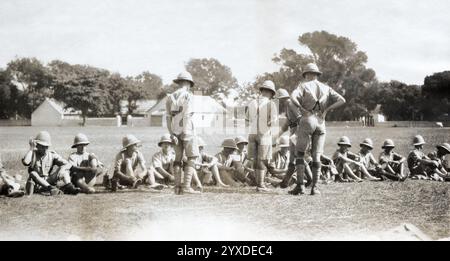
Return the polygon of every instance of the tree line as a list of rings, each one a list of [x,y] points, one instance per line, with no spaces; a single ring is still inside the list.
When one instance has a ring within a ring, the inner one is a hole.
[[[366,116],[380,103],[382,112],[390,120],[437,120],[447,117],[450,111],[450,71],[441,72],[425,77],[423,85],[408,85],[399,81],[381,82],[377,79],[375,70],[367,67],[368,55],[357,48],[357,44],[348,38],[331,34],[325,31],[317,31],[300,35],[297,42],[309,50],[309,54],[299,53],[292,49],[283,49],[273,57],[273,61],[281,67],[277,72],[268,72],[258,76],[254,82],[238,84],[230,68],[214,58],[190,59],[185,66],[192,75],[196,83],[194,91],[222,100],[230,89],[238,94],[238,100],[243,103],[255,96],[258,84],[265,80],[270,79],[279,87],[292,91],[302,80],[302,68],[309,62],[316,62],[323,73],[321,80],[334,88],[346,98],[347,102],[344,106],[329,114],[329,120],[353,120]],[[0,119],[19,118],[29,118],[33,110],[37,108],[47,96],[63,102],[69,107],[80,110],[84,118],[92,116],[99,117],[116,115],[120,113],[120,104],[122,100],[128,100],[128,113],[132,113],[136,108],[136,102],[141,99],[160,99],[177,88],[174,84],[164,85],[160,76],[147,71],[135,76],[125,76],[103,69],[87,65],[70,64],[66,62],[57,60],[44,64],[36,58],[18,58],[9,62],[5,68],[0,70]]]

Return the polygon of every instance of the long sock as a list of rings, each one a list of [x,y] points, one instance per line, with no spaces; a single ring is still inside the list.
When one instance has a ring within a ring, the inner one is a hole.
[[[291,163],[289,163],[287,172],[286,173],[281,183],[287,185],[289,185],[289,183],[295,171],[295,165]]]
[[[191,187],[192,179],[195,174],[195,168],[194,168],[190,166],[186,166],[185,169],[184,175],[184,179],[183,188],[188,189],[192,188]]]
[[[297,164],[296,169],[297,167],[297,185],[302,185],[304,184],[304,180],[305,166],[304,164]]]

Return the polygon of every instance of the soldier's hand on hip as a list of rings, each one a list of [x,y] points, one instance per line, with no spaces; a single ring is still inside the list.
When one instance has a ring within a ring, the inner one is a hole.
[[[171,139],[174,144],[177,145],[178,143],[178,138],[176,136],[172,135],[171,134]]]

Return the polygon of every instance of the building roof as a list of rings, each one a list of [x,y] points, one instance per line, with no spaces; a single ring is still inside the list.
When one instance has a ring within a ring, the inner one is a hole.
[[[44,101],[39,107],[44,103],[47,103],[52,107],[58,112],[61,114],[66,115],[80,115],[81,113],[81,111],[75,109],[70,107],[68,108],[67,109],[65,103],[58,101],[57,101],[54,99],[46,97]]]
[[[158,101],[156,99],[146,100],[142,99],[144,100],[140,100],[136,101],[136,104],[137,108],[132,112],[135,114],[146,114],[148,110],[152,108]],[[128,101],[126,100],[121,100],[120,103],[121,109],[121,113],[124,114],[128,112],[128,107],[127,109],[128,104]]]

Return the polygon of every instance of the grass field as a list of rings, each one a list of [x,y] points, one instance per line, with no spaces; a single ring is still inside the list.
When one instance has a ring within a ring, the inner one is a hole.
[[[415,181],[409,180],[403,183],[391,182],[366,182],[358,184],[346,184],[338,183],[321,186],[322,195],[316,197],[308,196],[294,197],[287,195],[286,190],[276,190],[271,194],[259,195],[248,189],[221,191],[211,188],[201,195],[175,196],[170,190],[159,193],[144,191],[54,197],[37,196],[15,199],[0,198],[0,240],[13,239],[114,240],[118,239],[181,240],[269,240],[376,239],[405,239],[393,233],[386,233],[403,223],[412,223],[434,240],[450,236],[449,183]],[[148,160],[157,149],[156,143],[159,137],[166,130],[159,128],[118,128],[90,127],[86,128],[48,128],[52,135],[53,149],[65,157],[71,152],[70,147],[74,135],[79,132],[87,133],[92,143],[88,148],[96,154],[109,166],[114,156],[121,146],[121,137],[130,131],[143,141],[142,151]],[[434,150],[434,144],[450,140],[450,129],[424,128],[337,128],[329,128],[325,150],[328,155],[334,151],[336,140],[342,135],[350,136],[354,144],[353,151],[357,150],[359,142],[370,136],[376,145],[374,152],[378,156],[383,139],[392,138],[396,141],[398,153],[406,155],[413,135],[422,134],[428,143],[425,147],[426,151]],[[20,173],[26,178],[26,171],[19,161],[28,148],[28,138],[35,135],[40,129],[32,127],[0,128],[1,159],[10,174]],[[212,133],[203,135],[208,144],[207,151],[216,153],[223,138],[234,134]]]

